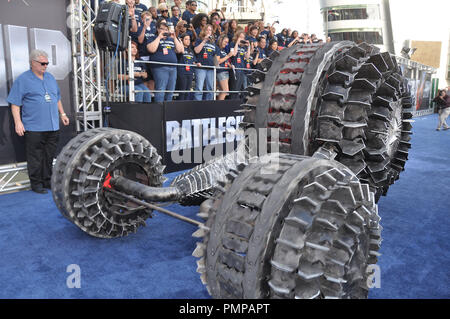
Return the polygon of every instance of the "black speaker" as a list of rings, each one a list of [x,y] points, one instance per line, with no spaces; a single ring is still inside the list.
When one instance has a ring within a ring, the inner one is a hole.
[[[95,39],[100,50],[104,50],[108,49],[111,51],[116,51],[114,50],[122,51],[126,49],[128,44],[129,28],[129,18],[128,7],[125,5],[121,5],[114,2],[104,2],[99,6],[97,17],[95,21],[94,29]]]

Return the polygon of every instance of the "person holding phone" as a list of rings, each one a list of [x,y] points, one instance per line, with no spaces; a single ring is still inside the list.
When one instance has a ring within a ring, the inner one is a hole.
[[[216,60],[219,55],[219,50],[214,40],[213,33],[213,25],[207,24],[202,30],[194,46],[194,51],[196,55],[197,62],[204,66],[214,66]],[[207,91],[212,91],[214,84],[214,72],[213,68],[206,68],[196,67],[195,72],[196,82],[194,98],[196,100],[202,100],[203,93],[201,92],[205,84]],[[204,94],[206,100],[213,100],[214,93],[209,92]]]
[[[194,70],[195,66],[200,66],[196,61],[195,54],[191,46],[190,34],[184,33],[179,37],[184,47],[184,52],[178,54],[178,63],[184,66],[177,66],[177,83],[176,88],[180,91],[189,91],[192,86],[194,74]],[[191,93],[184,92],[180,92],[177,100],[192,100],[193,97]]]
[[[177,58],[176,53],[180,53],[184,52],[184,46],[176,36],[172,28],[169,32],[169,27],[167,23],[160,21],[157,24],[157,34],[149,38],[147,45],[147,49],[150,53],[150,60],[152,61],[170,63],[177,63]],[[155,92],[154,98],[155,102],[171,101],[173,97],[173,91],[175,90],[177,75],[177,67],[172,65],[153,64],[152,69],[153,77],[155,81],[155,91],[169,91],[167,92]]]
[[[250,43],[245,40],[246,35],[243,30],[236,31],[236,33],[232,43],[230,45],[234,50],[234,55],[231,60],[234,67],[240,70],[235,70],[234,75],[232,78],[231,83],[232,91],[242,91],[246,88],[248,83],[247,80],[246,71],[242,70],[247,68],[247,64],[250,57],[251,52]],[[232,99],[237,99],[240,97],[240,93],[234,93],[230,95]]]
[[[213,27],[213,34],[217,40],[222,33],[222,29],[220,24],[221,20],[220,16],[218,12],[213,12],[210,16],[209,20],[211,24]]]

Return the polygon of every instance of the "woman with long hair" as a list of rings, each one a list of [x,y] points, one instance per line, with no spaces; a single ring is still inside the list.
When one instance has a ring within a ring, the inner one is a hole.
[[[223,34],[218,38],[217,44],[219,49],[219,54],[217,64],[218,62],[219,67],[225,68],[229,68],[231,64],[230,59],[234,54],[234,50],[227,50],[229,42],[227,35]],[[217,69],[217,81],[219,88],[222,92],[218,94],[218,100],[224,100],[228,93],[226,93],[229,89],[229,69]]]
[[[203,13],[198,13],[192,18],[191,22],[198,37],[204,27],[208,24],[209,24],[209,20],[207,15]]]
[[[147,77],[147,69],[145,64],[139,61],[138,44],[132,40],[131,45],[131,58],[133,62],[134,88],[137,91],[142,91],[135,93],[135,101],[140,102],[151,103],[151,96],[150,92],[144,83],[144,81]],[[123,62],[123,69],[119,75],[119,78],[128,81],[130,80],[130,73],[128,61]],[[128,96],[129,94],[129,87],[127,84],[126,89]]]
[[[274,39],[270,40],[270,41],[266,51],[266,54],[269,58],[274,51],[278,51],[278,41],[275,39]]]
[[[214,66],[216,60],[219,54],[219,50],[215,42],[213,35],[213,25],[207,24],[202,30],[199,35],[199,39],[195,42],[194,51],[196,55],[196,59],[198,63],[203,66]],[[213,68],[205,68],[197,67],[195,70],[195,74],[196,82],[194,98],[196,100],[202,100],[203,92],[202,94],[204,84],[207,91],[213,91],[214,81],[214,72]],[[213,100],[214,93],[209,92],[205,94],[205,100]]]
[[[218,12],[213,12],[210,16],[209,20],[211,25],[213,26],[213,33],[216,39],[222,34],[222,29],[220,24],[221,20],[220,16]]]
[[[190,34],[184,33],[179,37],[184,47],[184,52],[179,54],[178,55],[178,63],[184,66],[178,66],[177,71],[177,90],[182,91],[188,91],[191,89],[194,75],[194,65],[197,65],[195,55],[191,47]],[[191,100],[192,98],[191,93],[185,92],[180,92],[177,100]]]
[[[169,32],[168,26],[165,22],[159,21],[157,24],[157,34],[149,38],[147,46],[147,50],[151,53],[150,60],[152,61],[170,63],[177,63],[177,58],[176,53],[182,53],[184,50],[184,46],[175,35],[174,29]],[[173,97],[173,92],[176,86],[177,72],[177,67],[171,65],[153,64],[152,68],[153,76],[155,83],[155,91],[169,91],[167,92],[155,92],[155,102],[171,101]]]
[[[233,19],[229,21],[228,26],[228,31],[227,35],[231,42],[232,38],[233,39],[235,34],[238,30],[238,21],[235,19]]]
[[[243,69],[247,68],[247,62],[250,57],[250,43],[245,40],[246,35],[243,30],[238,30],[235,34],[233,41],[230,46],[234,51],[234,55],[232,61],[233,67],[240,70],[235,70],[234,75],[232,79],[232,91],[243,91],[247,86],[247,77],[246,73]],[[240,95],[239,93],[234,93],[230,95],[232,99],[238,99]]]

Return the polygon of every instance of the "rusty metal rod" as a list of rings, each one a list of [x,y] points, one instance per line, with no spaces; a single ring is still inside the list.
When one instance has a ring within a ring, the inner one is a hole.
[[[160,212],[180,220],[197,226],[204,229],[210,229],[204,225],[204,224],[200,222],[184,216],[163,208],[156,205],[145,202],[129,195],[122,193],[110,188],[104,187],[103,189],[114,194],[121,196],[135,203]]]

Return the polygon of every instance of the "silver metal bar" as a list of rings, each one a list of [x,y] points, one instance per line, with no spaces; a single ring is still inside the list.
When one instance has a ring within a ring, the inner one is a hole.
[[[103,188],[107,191],[120,196],[137,204],[160,212],[180,220],[191,224],[205,229],[209,229],[203,223],[176,213],[166,209],[150,203],[145,202],[136,198],[132,196],[127,195],[109,188]]]

